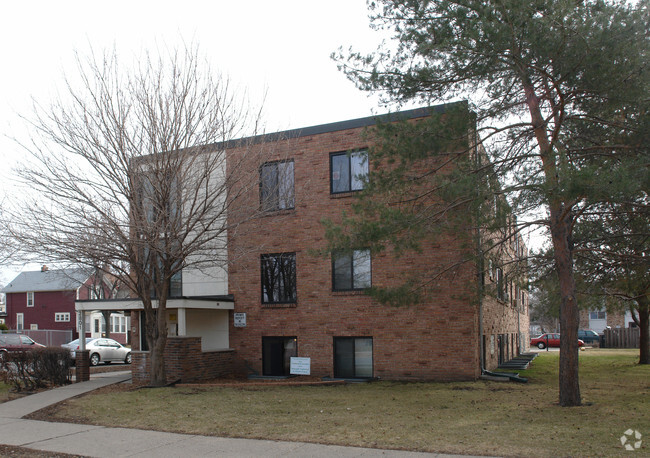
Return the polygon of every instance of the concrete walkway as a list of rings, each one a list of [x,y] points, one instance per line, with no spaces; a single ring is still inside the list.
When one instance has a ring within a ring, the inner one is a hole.
[[[449,457],[453,455],[445,455],[313,444],[307,443],[225,438],[97,426],[67,423],[57,423],[22,419],[23,416],[66,399],[80,395],[107,385],[124,382],[130,379],[130,372],[113,372],[91,376],[91,381],[73,384],[0,404],[0,444],[20,446],[41,451],[82,455],[90,457],[199,457],[203,456],[246,457],[399,457],[407,458],[424,457]]]

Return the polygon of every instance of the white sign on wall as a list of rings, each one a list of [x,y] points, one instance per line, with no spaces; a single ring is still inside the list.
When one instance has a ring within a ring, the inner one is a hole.
[[[306,357],[290,357],[290,375],[310,375],[310,358]]]
[[[234,313],[234,326],[237,327],[246,327],[246,313]]]

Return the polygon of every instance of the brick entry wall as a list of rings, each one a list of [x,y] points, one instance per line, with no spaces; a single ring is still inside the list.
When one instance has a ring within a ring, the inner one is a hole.
[[[205,352],[201,351],[201,337],[168,337],[165,352],[165,366],[168,383],[179,381],[186,382],[192,382],[217,378],[230,375],[233,371],[233,362],[234,350],[229,349]],[[134,383],[148,383],[151,364],[149,352],[132,351],[132,375]]]

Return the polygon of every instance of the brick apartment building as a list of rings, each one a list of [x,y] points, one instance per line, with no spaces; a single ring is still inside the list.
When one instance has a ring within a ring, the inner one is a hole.
[[[316,252],[326,246],[322,218],[339,219],[344,211],[349,211],[362,182],[354,178],[366,173],[369,162],[365,159],[373,137],[367,135],[378,118],[367,117],[235,141],[215,148],[226,148],[228,158],[238,158],[244,151],[265,150],[264,154],[249,156],[265,158],[246,168],[260,183],[239,201],[240,208],[262,208],[264,215],[237,226],[237,233],[228,233],[228,269],[216,268],[214,273],[183,270],[180,283],[167,302],[168,339],[165,360],[168,380],[201,380],[229,374],[268,376],[289,376],[291,357],[309,358],[309,374],[326,377],[443,380],[471,380],[529,347],[528,291],[514,282],[506,267],[491,261],[481,274],[481,262],[463,262],[436,281],[433,294],[417,305],[397,307],[377,303],[363,291],[371,285],[385,286],[397,284],[404,274],[467,258],[467,247],[452,233],[417,252],[407,253],[396,260],[390,252],[372,255],[364,249],[338,255],[333,259]],[[130,310],[133,335],[133,380],[146,380],[150,362],[143,335],[142,304],[136,299],[124,299],[122,305],[114,301],[105,305],[113,309]],[[445,105],[396,113],[400,119],[416,119],[429,116],[431,110],[444,114]],[[525,256],[525,248],[519,235],[513,232],[504,252],[510,256]],[[103,306],[94,302],[77,302],[77,310],[94,310]],[[229,217],[237,212],[237,207],[229,207]]]
[[[529,323],[526,290],[505,279],[503,270],[496,266],[483,276],[486,291],[496,291],[498,281],[500,294],[476,295],[481,277],[477,263],[464,263],[438,280],[434,294],[418,305],[398,307],[377,303],[362,291],[372,285],[394,285],[404,274],[463,259],[468,248],[452,235],[415,253],[395,259],[389,252],[371,256],[369,251],[359,250],[331,260],[314,252],[325,246],[323,218],[338,220],[344,212],[348,212],[362,183],[353,177],[365,174],[369,162],[364,158],[370,145],[367,132],[377,121],[371,117],[281,133],[273,139],[273,156],[260,165],[260,189],[249,193],[247,205],[266,205],[267,216],[250,222],[238,231],[246,235],[230,238],[229,247],[234,253],[247,253],[231,262],[228,275],[230,292],[234,298],[234,313],[245,320],[245,326],[238,326],[230,319],[230,342],[237,365],[260,375],[273,376],[289,375],[289,357],[310,357],[311,375],[350,378],[465,380],[478,378],[482,368],[491,369],[527,348]],[[513,233],[510,251],[523,256],[525,249],[519,236]],[[415,119],[429,114],[425,109],[398,113],[400,118]],[[234,148],[229,154],[236,156],[239,152]],[[444,105],[431,110],[444,111]]]

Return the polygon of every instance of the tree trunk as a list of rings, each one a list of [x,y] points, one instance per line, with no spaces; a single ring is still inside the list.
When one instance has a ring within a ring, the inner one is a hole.
[[[167,382],[164,358],[164,351],[166,346],[167,338],[166,307],[166,298],[160,298],[158,302],[158,308],[156,312],[156,334],[151,351],[151,373],[150,386],[165,386]]]
[[[578,371],[578,340],[579,314],[575,291],[575,282],[573,274],[572,246],[571,241],[571,212],[560,196],[560,180],[557,162],[556,152],[548,137],[545,120],[539,104],[539,99],[524,69],[521,74],[532,126],[538,146],[547,188],[546,194],[549,202],[550,222],[550,230],[554,249],[555,263],[561,292],[560,317],[560,330],[561,334],[559,378],[559,402],[561,406],[577,406],[581,404]]]
[[[151,372],[150,385],[156,387],[165,386],[167,382],[164,361],[164,351],[166,344],[166,335],[164,336],[159,336],[155,339],[153,347],[152,346],[150,354],[151,360]]]
[[[103,335],[107,338],[110,338],[110,316],[112,312],[113,311],[101,311],[105,326],[105,335]]]
[[[554,249],[556,270],[559,282],[561,299],[560,310],[560,331],[561,335],[560,346],[559,385],[559,405],[564,406],[580,406],[581,400],[579,382],[579,349],[578,342],[579,312],[575,295],[575,282],[573,274],[573,268],[572,249],[570,241],[570,219],[566,216],[562,217],[561,210],[551,207],[551,233]]]
[[[640,353],[639,364],[650,364],[650,299],[646,296],[642,296],[637,300],[638,306],[638,314],[640,333]]]

